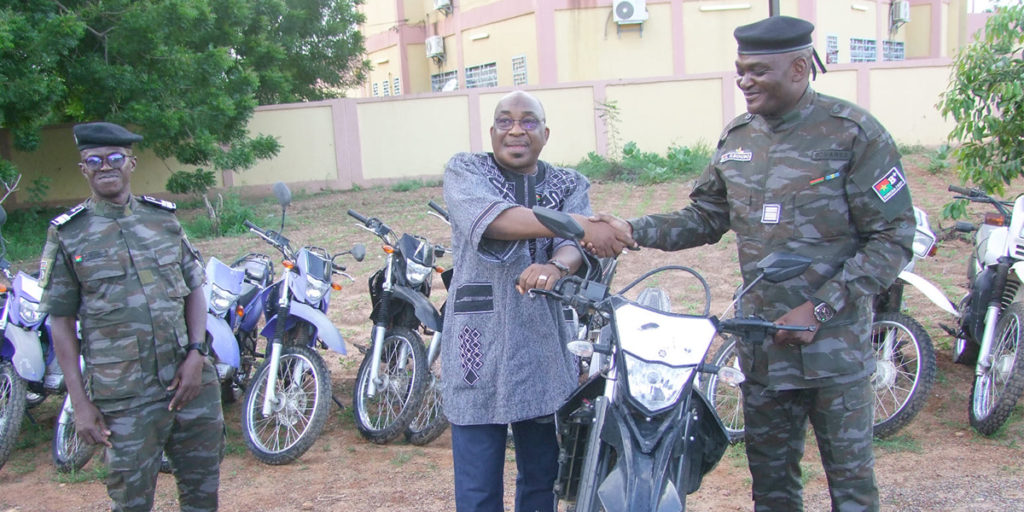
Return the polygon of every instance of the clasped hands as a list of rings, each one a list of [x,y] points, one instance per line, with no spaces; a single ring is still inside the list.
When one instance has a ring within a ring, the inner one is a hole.
[[[637,249],[638,245],[632,236],[632,228],[627,222],[613,215],[603,213],[599,213],[589,217],[575,216],[583,227],[585,232],[582,244],[585,249],[594,255],[602,258],[615,257],[624,253],[626,249]]]

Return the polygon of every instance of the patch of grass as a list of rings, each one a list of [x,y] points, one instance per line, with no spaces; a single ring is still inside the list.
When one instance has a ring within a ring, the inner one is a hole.
[[[15,443],[15,450],[25,450],[30,449],[38,445],[51,442],[53,438],[53,429],[45,426],[42,423],[30,421],[27,415],[23,420],[19,435]],[[36,413],[36,410],[31,411]]]
[[[707,164],[712,153],[710,146],[702,142],[693,147],[671,146],[664,157],[658,154],[640,150],[636,143],[631,141],[625,144],[620,157],[608,159],[592,151],[574,167],[581,173],[594,181],[609,181],[633,183],[643,185],[649,185],[684,179],[699,174]]]
[[[951,168],[951,164],[949,160],[951,149],[948,145],[943,144],[933,152],[928,155],[929,160],[926,168],[928,172],[934,175],[943,174]]]
[[[105,464],[94,458],[89,469],[86,469],[64,473],[55,472],[54,480],[59,483],[66,484],[71,484],[91,482],[102,482],[107,478],[109,471]]]
[[[182,224],[189,238],[200,239],[229,235],[247,234],[248,230],[243,224],[245,220],[254,218],[256,214],[249,201],[243,202],[237,193],[228,193],[218,197],[213,203],[219,219],[219,228],[215,229],[211,220],[205,213],[201,213],[189,220],[183,220]]]
[[[408,451],[400,451],[393,456],[389,461],[393,466],[402,466],[409,462],[413,458],[413,453]]]
[[[801,473],[801,482],[803,486],[806,486],[808,482],[812,480],[822,473],[821,467],[819,465],[815,465],[804,463],[800,463]]]
[[[2,233],[7,249],[6,258],[10,261],[32,260],[37,262],[41,254],[50,220],[65,212],[65,208],[51,208],[31,208],[12,211],[7,212],[7,220],[2,229]]]
[[[426,187],[440,187],[443,181],[439,179],[431,180],[424,180],[414,179],[412,180],[406,180],[400,181],[390,186],[389,189],[394,192],[408,192],[417,190]]]
[[[874,446],[890,453],[908,452],[915,453],[922,453],[923,449],[918,441],[905,434],[901,434],[885,439],[874,439]]]
[[[747,456],[745,450],[745,444],[742,442],[729,446],[726,450],[724,456],[732,467],[739,468],[744,468],[748,466]]]
[[[919,144],[905,144],[901,143],[896,146],[901,156],[905,156],[919,154],[927,152],[927,147],[923,145]]]

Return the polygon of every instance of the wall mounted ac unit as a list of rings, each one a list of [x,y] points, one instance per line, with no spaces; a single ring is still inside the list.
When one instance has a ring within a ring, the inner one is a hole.
[[[614,19],[617,24],[636,24],[643,23],[649,16],[646,7],[646,0],[614,0],[613,5]]]
[[[429,58],[443,57],[444,53],[444,45],[442,36],[436,35],[434,36],[430,36],[425,39],[426,56]]]
[[[434,10],[441,10],[447,12],[451,12],[452,8],[451,0],[434,0]]]
[[[910,2],[907,0],[899,0],[895,2],[894,1],[891,24],[902,24],[910,21]]]

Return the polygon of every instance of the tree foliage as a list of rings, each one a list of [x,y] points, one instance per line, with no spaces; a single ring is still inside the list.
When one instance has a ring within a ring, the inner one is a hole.
[[[146,138],[139,146],[151,149],[161,158],[173,157],[183,164],[208,168],[242,170],[278,153],[280,146],[272,136],[250,136],[246,126],[257,104],[314,100],[340,96],[343,88],[361,81],[369,64],[362,60],[363,38],[355,29],[362,18],[354,6],[361,0],[66,0],[28,1],[2,0],[0,8],[0,127],[10,129],[15,148],[30,152],[38,146],[41,127],[48,124],[103,120],[129,125]]]
[[[1024,175],[1024,74],[1024,5],[1000,7],[987,21],[984,36],[961,51],[955,60],[949,89],[943,94],[938,106],[945,117],[952,117],[956,123],[948,138],[961,144],[953,151],[958,163],[958,173],[963,182],[971,182],[991,194],[1002,194],[1011,180]]]

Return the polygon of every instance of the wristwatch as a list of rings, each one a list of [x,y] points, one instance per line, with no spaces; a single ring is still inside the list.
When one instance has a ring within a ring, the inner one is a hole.
[[[189,351],[194,350],[198,351],[201,356],[206,357],[210,355],[210,350],[208,345],[204,342],[196,342],[188,344],[185,348],[186,356]]]
[[[823,324],[828,322],[835,316],[836,312],[834,308],[830,305],[827,302],[812,298],[811,301],[815,303],[814,312],[814,316],[817,321]]]

